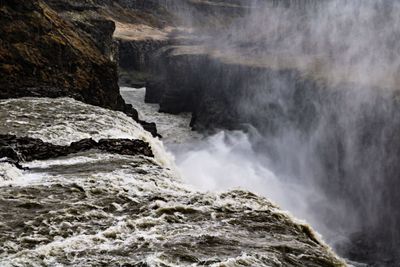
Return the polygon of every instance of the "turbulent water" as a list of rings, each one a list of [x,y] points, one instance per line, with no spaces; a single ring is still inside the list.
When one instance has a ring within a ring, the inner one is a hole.
[[[273,0],[269,1],[255,1],[252,9],[222,31],[204,30],[204,36],[211,36],[202,44],[204,48],[182,49],[175,54],[206,53],[213,59],[199,71],[195,69],[192,80],[207,81],[201,87],[207,96],[201,105],[208,107],[197,114],[197,127],[211,124],[219,119],[226,125],[231,121],[236,127],[241,122],[252,124],[260,132],[249,145],[248,136],[238,133],[222,133],[194,145],[177,157],[179,166],[192,177],[193,183],[203,188],[218,188],[235,185],[245,186],[271,198],[300,217],[305,218],[322,233],[326,239],[346,256],[377,266],[400,266],[399,158],[400,106],[399,101],[400,1],[386,0]],[[190,21],[195,21],[197,17],[191,10],[179,12]],[[201,168],[195,164],[200,160],[206,161],[211,168]],[[239,179],[245,169],[251,170],[248,180]],[[214,176],[219,179],[208,179],[208,183],[198,182],[203,180]],[[254,155],[251,144],[260,155]],[[196,73],[208,73],[211,78]],[[196,172],[189,171],[197,166]],[[220,113],[213,112],[215,107]]]
[[[178,169],[185,181],[194,188],[203,192],[220,192],[235,189],[245,189],[266,197],[284,209],[289,211],[297,217],[306,220],[321,233],[326,237],[329,236],[330,245],[348,241],[346,236],[339,232],[334,232],[317,217],[317,211],[313,210],[314,202],[328,210],[339,207],[331,203],[324,194],[313,185],[300,180],[297,182],[281,173],[277,174],[272,171],[272,167],[267,158],[261,156],[255,150],[251,140],[251,135],[258,135],[255,130],[245,133],[241,131],[222,131],[210,136],[203,136],[188,130],[190,119],[186,114],[174,115],[163,113],[158,113],[158,104],[144,104],[145,89],[138,89],[122,88],[121,93],[127,102],[141,107],[143,117],[150,121],[171,122],[175,127],[175,135],[168,135],[168,128],[159,127],[161,135],[173,136],[173,142],[166,140],[167,148],[174,156]],[[352,262],[357,266],[365,266],[361,263]],[[185,138],[179,139],[180,135]]]
[[[136,106],[140,106],[141,115],[149,121],[156,121],[161,134],[167,137],[166,143],[169,151],[174,155],[179,170],[186,182],[201,191],[221,191],[238,188],[243,188],[267,197],[298,217],[306,220],[323,233],[330,231],[314,216],[316,211],[312,211],[310,203],[315,201],[327,203],[327,199],[312,186],[301,181],[299,183],[276,174],[268,166],[268,161],[255,152],[249,134],[241,131],[222,131],[210,136],[203,136],[188,130],[190,119],[186,114],[176,115],[158,113],[158,104],[144,104],[145,89],[136,89],[122,88],[121,93],[128,102]],[[334,241],[346,238],[338,233],[329,233],[337,235]],[[172,128],[168,125],[174,125],[172,135],[167,131]],[[166,122],[167,128],[163,127],[163,123],[158,122]]]
[[[200,139],[201,135],[195,131],[190,131],[189,126],[191,118],[191,113],[182,113],[178,115],[163,113],[158,112],[159,108],[159,104],[148,104],[144,102],[146,89],[144,88],[138,89],[126,87],[122,87],[120,91],[124,99],[138,109],[139,115],[140,117],[157,123],[157,130],[162,135],[164,143],[168,145],[173,144],[189,143],[193,140]]]
[[[155,153],[155,159],[142,156],[126,156],[104,153],[93,150],[55,159],[23,163],[30,171],[22,171],[6,163],[0,165],[0,266],[338,266],[343,265],[306,224],[297,222],[266,199],[243,190],[238,190],[221,193],[201,193],[186,186],[176,171],[172,156],[164,150],[162,143],[143,130],[138,124],[123,114],[84,104],[71,99],[24,98],[0,101],[1,134],[12,133],[21,136],[31,136],[56,144],[66,144],[84,138],[137,138],[148,142]],[[160,132],[167,136],[167,127]]]

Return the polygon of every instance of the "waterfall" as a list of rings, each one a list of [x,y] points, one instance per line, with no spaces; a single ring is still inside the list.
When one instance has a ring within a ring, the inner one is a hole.
[[[195,163],[204,159],[210,168],[199,168],[192,179],[197,186],[213,189],[241,186],[258,190],[297,215],[311,222],[339,252],[354,259],[379,264],[398,262],[400,232],[398,226],[400,220],[398,191],[400,170],[397,163],[399,159],[400,105],[398,99],[400,61],[397,56],[400,49],[400,4],[395,1],[353,1],[341,0],[323,1],[260,1],[252,5],[236,7],[237,13],[218,30],[202,27],[197,34],[206,36],[198,44],[207,56],[204,65],[188,70],[190,79],[196,81],[195,97],[206,95],[194,109],[198,129],[217,130],[221,127],[241,128],[248,135],[244,139],[231,133],[212,136],[204,142],[182,149],[177,158],[188,176]],[[283,188],[300,185],[298,195],[286,196],[284,190],[268,190],[268,180],[274,185]],[[246,176],[234,169],[239,163],[248,169],[248,181],[237,183],[237,175]],[[198,11],[182,10],[180,15],[195,23]],[[211,176],[224,182],[219,183],[208,179],[209,187],[198,182]],[[244,143],[249,149],[234,149]],[[182,90],[191,91],[185,82]]]

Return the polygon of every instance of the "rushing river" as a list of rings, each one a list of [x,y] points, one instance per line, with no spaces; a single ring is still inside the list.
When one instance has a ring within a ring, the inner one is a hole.
[[[163,143],[146,132],[135,122],[123,114],[84,104],[71,99],[24,98],[0,101],[1,134],[11,133],[20,136],[31,136],[49,142],[62,145],[85,138],[131,138],[144,140],[150,144],[156,157],[114,155],[93,150],[55,159],[23,163],[30,171],[22,171],[7,163],[0,163],[0,266],[198,266],[341,266],[342,262],[328,248],[308,225],[297,221],[264,198],[241,189],[225,192],[199,192],[186,183],[175,166],[173,156],[165,151]],[[170,117],[164,123],[158,121],[161,134],[165,136],[168,144],[198,137],[187,129],[188,116],[181,119]]]
[[[297,217],[307,221],[321,233],[326,240],[332,245],[347,243],[349,238],[344,233],[336,232],[318,217],[318,210],[314,209],[316,203],[327,210],[338,208],[315,185],[307,183],[300,179],[296,180],[281,173],[277,174],[273,172],[273,164],[268,162],[268,157],[256,153],[250,137],[251,134],[258,135],[254,130],[246,133],[242,131],[220,131],[213,135],[205,136],[189,130],[190,118],[189,114],[182,114],[176,115],[158,112],[159,104],[144,104],[145,88],[140,89],[122,88],[121,93],[126,101],[140,108],[140,115],[147,120],[156,122],[160,133],[164,136],[164,142],[167,148],[174,156],[177,167],[185,182],[195,189],[204,192],[221,192],[234,189],[242,189],[257,193],[271,200],[285,210],[289,211]],[[352,262],[355,266],[367,266],[361,263]]]
[[[168,150],[174,155],[178,168],[187,183],[199,191],[222,191],[240,188],[255,192],[268,198],[298,217],[306,220],[323,233],[330,231],[315,218],[313,212],[310,208],[310,202],[314,199],[327,202],[322,194],[306,184],[296,183],[292,180],[288,181],[271,171],[265,163],[265,159],[260,159],[260,155],[255,152],[248,134],[241,131],[222,131],[210,136],[203,136],[196,132],[190,131],[190,114],[175,115],[158,112],[158,104],[144,104],[145,88],[140,89],[122,88],[121,92],[126,101],[138,107],[140,116],[149,121],[155,121],[166,145]],[[337,239],[344,238],[336,233]]]

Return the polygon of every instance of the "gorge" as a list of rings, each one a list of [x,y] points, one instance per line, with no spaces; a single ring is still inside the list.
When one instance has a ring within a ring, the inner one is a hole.
[[[398,94],[399,5],[396,1],[372,0],[257,0],[251,1],[203,0],[96,0],[90,1],[38,0],[23,2],[1,0],[0,5],[0,119],[2,126],[0,133],[0,266],[399,266],[399,185],[400,126]]]

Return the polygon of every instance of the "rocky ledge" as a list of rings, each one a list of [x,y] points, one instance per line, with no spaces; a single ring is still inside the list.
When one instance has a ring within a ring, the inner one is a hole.
[[[39,139],[27,137],[18,137],[14,135],[0,135],[0,158],[5,158],[9,159],[8,162],[15,162],[17,166],[19,161],[24,161],[43,160],[65,156],[76,153],[94,149],[115,154],[128,155],[143,155],[149,157],[153,157],[153,154],[149,144],[141,140],[119,139],[101,139],[97,142],[92,139],[83,139],[77,142],[73,142],[68,146],[55,145],[50,143],[44,142]]]

